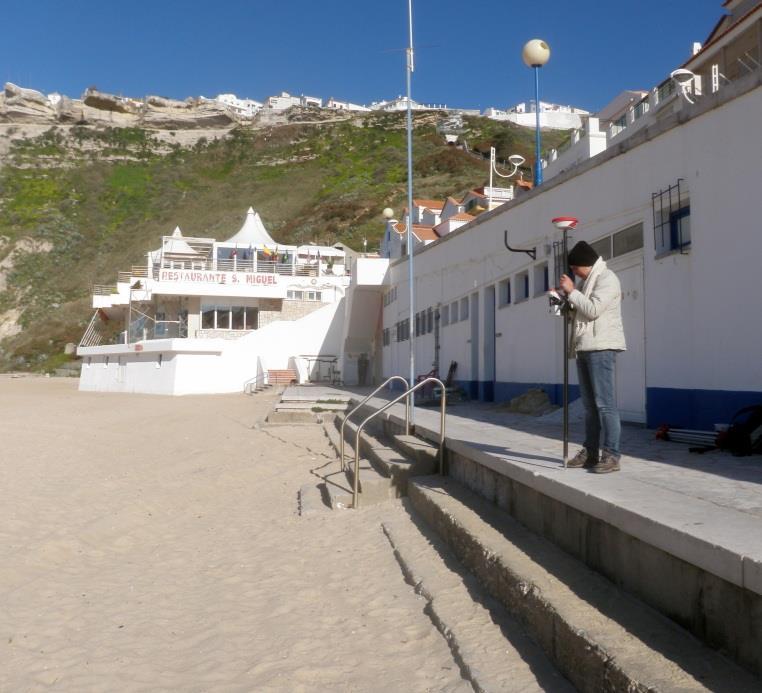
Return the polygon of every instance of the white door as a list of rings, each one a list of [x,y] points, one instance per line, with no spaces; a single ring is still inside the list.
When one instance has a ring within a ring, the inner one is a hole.
[[[643,262],[639,260],[636,264],[620,268],[614,260],[609,263],[610,268],[618,275],[622,289],[622,314],[627,350],[617,355],[616,387],[618,404],[622,420],[639,423],[646,423],[645,353],[645,330],[643,284]]]

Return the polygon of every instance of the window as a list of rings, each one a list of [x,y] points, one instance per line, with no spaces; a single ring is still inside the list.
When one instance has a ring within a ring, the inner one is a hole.
[[[691,244],[690,215],[690,202],[688,192],[682,180],[678,179],[676,184],[652,194],[652,202],[654,233],[654,247],[657,255],[673,252],[687,252]]]
[[[515,279],[515,284],[517,293],[516,300],[519,301],[525,300],[529,298],[529,275],[527,270],[518,274]]]
[[[227,330],[231,329],[230,314],[230,308],[226,306],[217,306],[216,310],[217,314],[216,329]]]
[[[613,250],[613,255],[616,257],[641,248],[643,247],[643,224],[639,223],[612,234]]]
[[[233,307],[231,310],[231,325],[233,330],[245,330],[245,309],[242,307]]]
[[[612,256],[611,243],[611,236],[607,236],[590,244],[597,254],[605,260],[609,260]]]
[[[442,306],[440,313],[441,313],[441,323],[443,327],[449,325],[449,304],[445,304],[447,305]]]
[[[450,307],[450,320],[453,324],[459,322],[459,305],[458,301],[454,301]]]
[[[391,341],[390,328],[384,328],[382,334],[382,338],[383,346],[386,347],[390,345]]]
[[[258,328],[258,308],[237,306],[218,306],[202,305],[201,316],[202,329],[213,330],[211,329],[226,330],[253,330]]]
[[[430,334],[433,330],[433,321],[434,323],[433,314],[433,310],[430,306],[426,311],[426,316],[425,314],[426,322],[426,332]]]
[[[535,296],[541,295],[547,291],[549,287],[549,278],[548,263],[547,262],[537,265],[533,268]]]
[[[201,325],[202,329],[214,329],[215,325],[215,306],[202,306],[202,316]]]
[[[511,284],[510,279],[505,279],[499,283],[498,296],[499,305],[500,307],[511,304]]]
[[[467,320],[469,316],[469,301],[468,297],[465,297],[460,300],[460,316],[461,320]]]
[[[245,330],[254,330],[258,329],[258,312],[259,312],[257,308],[247,307],[245,310]]]

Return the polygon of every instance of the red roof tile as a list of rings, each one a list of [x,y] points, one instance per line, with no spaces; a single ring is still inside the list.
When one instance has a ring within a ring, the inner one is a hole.
[[[413,201],[417,206],[432,209],[441,209],[445,204],[441,201],[436,200],[418,199],[414,199]]]

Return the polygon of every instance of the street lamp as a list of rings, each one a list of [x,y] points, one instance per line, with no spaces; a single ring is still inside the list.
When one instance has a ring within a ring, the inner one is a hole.
[[[493,173],[502,178],[510,178],[517,173],[519,167],[525,162],[525,158],[518,154],[513,154],[508,157],[508,162],[513,166],[513,170],[508,174],[502,174],[497,170],[496,161],[496,149],[494,146],[490,148],[490,174],[489,185],[488,206],[488,210],[492,210],[493,182]]]
[[[568,389],[569,373],[568,369],[569,351],[569,304],[566,300],[562,306],[563,324],[563,460],[564,468],[567,468],[568,460],[569,422],[568,413]],[[578,223],[577,219],[573,217],[557,217],[552,220],[553,225],[562,232],[561,257],[561,267],[555,267],[560,280],[560,273],[568,273],[568,241],[567,237],[568,231],[575,229]]]
[[[546,42],[540,39],[532,39],[525,44],[523,48],[522,55],[523,60],[526,65],[534,69],[535,77],[535,102],[536,124],[536,153],[534,185],[538,186],[542,184],[541,145],[540,120],[539,79],[539,69],[546,64],[550,57],[550,47]]]

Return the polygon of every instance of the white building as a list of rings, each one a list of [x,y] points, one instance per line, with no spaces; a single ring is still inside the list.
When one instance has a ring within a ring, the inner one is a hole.
[[[323,98],[303,95],[299,96],[294,96],[284,91],[278,95],[268,97],[266,104],[269,109],[276,111],[282,111],[294,107],[311,107],[322,108],[323,104],[322,99]]]
[[[239,118],[253,118],[259,111],[263,107],[263,103],[250,99],[240,99],[234,94],[220,94],[213,100],[228,106]]]
[[[540,101],[540,127],[554,129],[572,129],[582,127],[583,116],[590,115],[588,111],[576,107],[561,105]],[[536,114],[535,101],[519,103],[505,111],[491,107],[486,109],[482,115],[491,119],[511,122],[526,127],[536,127]]]
[[[82,390],[140,392],[175,395],[242,391],[246,383],[266,381],[268,371],[291,369],[300,382],[314,377],[317,368],[324,377],[340,371],[344,314],[343,302],[349,279],[344,263],[345,253],[333,247],[284,245],[273,240],[252,208],[240,230],[225,242],[206,237],[184,237],[178,227],[172,235],[163,237],[160,248],[147,254],[145,263],[119,275],[116,285],[95,287],[92,304],[96,311],[77,351],[83,359],[80,386]]]
[[[287,110],[289,108],[302,105],[301,97],[291,95],[287,92],[283,91],[279,95],[267,97],[266,106],[272,110],[277,111]]]
[[[408,102],[407,97],[400,95],[394,99],[371,103],[370,110],[377,110],[393,112],[394,111],[406,111]],[[411,110],[448,110],[447,105],[437,104],[420,104],[411,98]]]
[[[561,150],[546,152],[543,162],[545,180],[629,138],[661,121],[683,111],[687,107],[703,99],[710,98],[739,79],[759,70],[762,59],[762,3],[758,0],[729,0],[723,4],[727,12],[717,24],[703,44],[694,42],[691,57],[677,70],[650,91],[627,90],[620,93],[597,114],[597,121],[589,117],[572,135],[570,143]]]
[[[369,112],[371,109],[365,106],[348,102],[338,100],[332,97],[324,104],[324,108],[334,110],[343,110],[363,112]]]
[[[562,268],[556,258],[560,236],[550,222],[557,215],[572,215],[581,221],[570,242],[586,240],[604,257],[622,282],[622,307],[628,349],[617,357],[617,396],[623,419],[655,426],[665,423],[686,428],[711,428],[716,423],[727,423],[739,407],[762,402],[762,362],[758,355],[762,329],[755,302],[762,238],[758,230],[762,212],[759,177],[762,148],[759,125],[762,108],[762,68],[737,71],[736,77],[691,102],[664,89],[658,96],[663,106],[643,114],[643,125],[608,149],[559,173],[542,185],[415,251],[415,308],[410,310],[407,257],[392,260],[384,287],[381,360],[383,376],[408,373],[411,330],[419,373],[427,372],[433,362],[443,375],[457,361],[456,380],[474,398],[503,401],[534,387],[542,387],[557,404],[561,399],[562,368],[561,321],[549,314],[546,291]],[[740,52],[728,36],[738,36],[754,60],[760,53],[762,9],[747,6],[744,21],[730,22],[689,63],[699,74],[726,73],[730,66],[712,62]],[[503,243],[507,229],[511,248],[536,252],[534,259],[524,252],[509,252]],[[575,368],[571,368],[572,396],[577,396]],[[743,3],[726,3],[731,12]],[[420,330],[411,329],[411,312]]]

